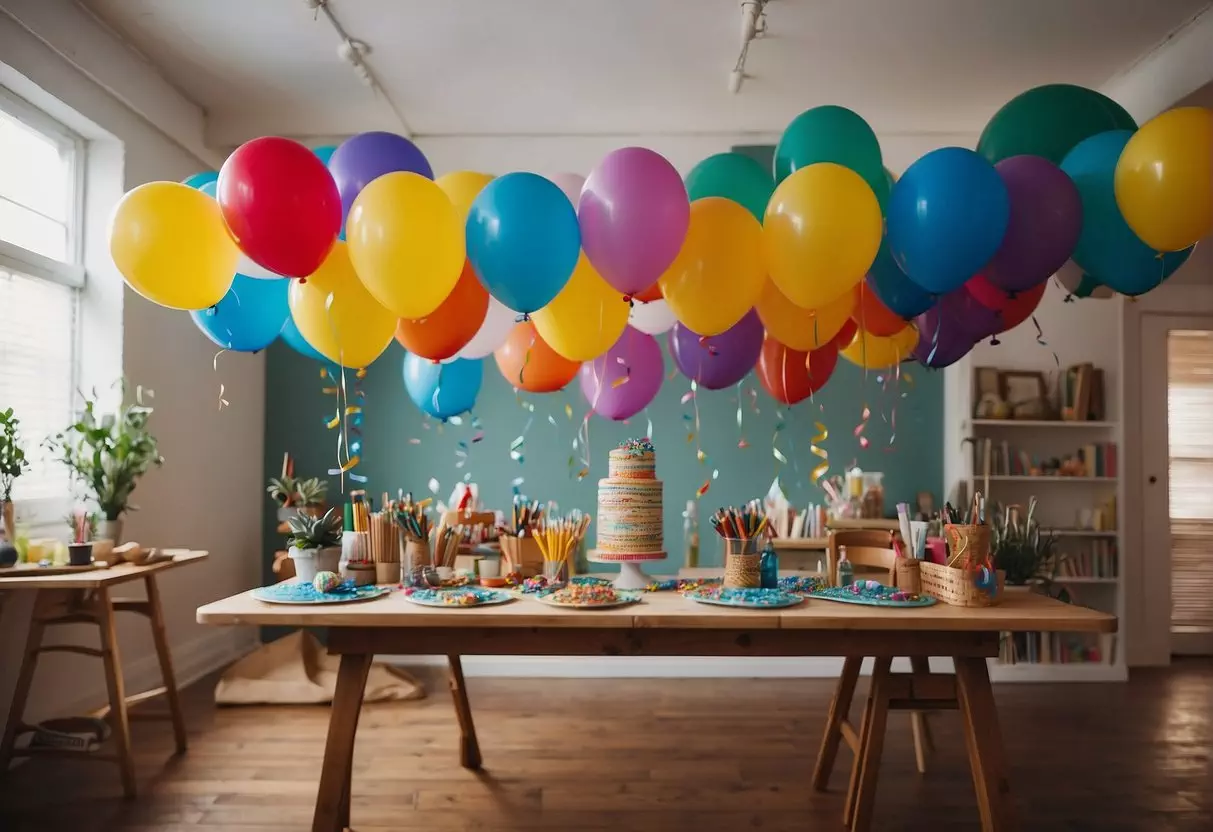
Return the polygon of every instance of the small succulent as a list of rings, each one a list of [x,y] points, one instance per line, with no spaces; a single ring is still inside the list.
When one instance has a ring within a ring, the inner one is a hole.
[[[298,481],[293,477],[285,475],[279,478],[271,478],[266,490],[273,500],[283,507],[295,505],[298,492]]]
[[[320,506],[325,502],[328,483],[318,478],[310,478],[297,481],[296,486],[294,505],[303,507]]]
[[[991,549],[997,569],[1005,570],[1007,584],[1018,585],[1033,583],[1049,584],[1055,576],[1060,556],[1055,552],[1056,536],[1050,532],[1043,531],[1035,517],[1037,500],[1032,497],[1025,517],[1018,506],[1007,506],[993,514],[991,526]]]
[[[299,550],[320,549],[340,545],[342,536],[343,517],[334,506],[319,518],[300,513],[288,520],[289,532],[288,538],[290,545]]]

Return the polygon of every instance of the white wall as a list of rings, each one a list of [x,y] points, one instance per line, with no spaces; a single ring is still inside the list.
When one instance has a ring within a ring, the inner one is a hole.
[[[85,318],[86,374],[104,385],[120,370],[130,382],[155,390],[153,425],[167,462],[163,469],[149,474],[134,496],[142,510],[128,516],[127,538],[149,545],[210,550],[210,561],[160,578],[170,637],[181,677],[216,666],[250,642],[252,631],[205,629],[194,623],[194,611],[198,605],[257,585],[260,575],[261,484],[264,424],[264,358],[259,356],[223,355],[217,372],[211,367],[215,349],[182,313],[160,308],[124,289],[106,251],[106,221],[120,193],[144,182],[161,179],[178,180],[206,166],[96,84],[9,17],[0,12],[0,80],[25,97],[49,109],[90,139],[89,209],[85,232],[90,288],[81,313]],[[105,699],[100,666],[92,658],[50,655],[41,660],[29,715],[35,717],[98,705]],[[18,592],[5,599],[0,638],[0,711],[6,711],[26,629],[30,592]],[[156,683],[154,658],[145,620],[136,617],[121,621],[120,640],[131,691]],[[218,411],[218,394],[221,382],[232,407]],[[71,638],[96,640],[86,627]],[[141,594],[132,584],[123,594]]]

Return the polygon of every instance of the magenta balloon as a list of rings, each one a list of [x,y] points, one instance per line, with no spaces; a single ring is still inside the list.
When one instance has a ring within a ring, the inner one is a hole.
[[[690,211],[686,189],[676,169],[660,154],[641,147],[628,147],[611,152],[592,170],[583,187],[578,212],[582,234],[582,247],[588,259],[607,282],[624,295],[633,295],[651,287],[678,255],[688,230]]]
[[[764,330],[756,311],[752,309],[733,327],[718,335],[703,337],[691,331],[680,322],[675,324],[668,337],[668,344],[675,364],[681,373],[711,391],[736,385],[753,367],[761,354]]]
[[[990,282],[1006,291],[1023,291],[1043,283],[1066,263],[1077,244],[1082,227],[1082,204],[1078,189],[1068,175],[1052,162],[1042,157],[1021,155],[1002,159],[995,167],[1006,187],[1010,198],[1010,218],[1000,248],[983,271]]]
[[[607,418],[618,421],[627,419],[644,409],[655,397],[661,385],[664,372],[664,363],[660,346],[652,336],[627,326],[618,340],[604,355],[582,364],[579,373],[579,381],[583,394],[595,412]],[[628,379],[624,382],[616,384],[619,379]]]

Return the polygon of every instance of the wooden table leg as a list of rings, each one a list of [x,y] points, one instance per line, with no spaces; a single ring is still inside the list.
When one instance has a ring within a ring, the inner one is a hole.
[[[176,751],[180,755],[187,751],[187,734],[172,662],[163,615],[163,610],[155,573],[151,573],[144,577],[149,608],[149,618],[155,647],[159,663],[173,728]]]
[[[846,657],[829,711],[824,735],[812,778],[812,789],[819,791],[826,791],[842,738],[841,725],[848,715],[862,663],[862,657]]]
[[[871,727],[874,698],[876,691],[874,684],[875,677],[873,676],[862,714],[857,746],[854,753],[847,794],[844,804],[843,822],[849,829],[853,818],[863,764],[863,756],[866,750],[868,733]]]
[[[116,748],[117,759],[125,796],[129,799],[136,797],[136,780],[131,746],[129,720],[124,681],[116,630],[114,612],[108,590],[103,587],[96,590],[94,596],[94,613],[99,625],[102,657],[110,705],[108,715]]]
[[[35,597],[33,602],[31,619],[16,685],[0,745],[0,778],[7,773],[13,754],[16,739],[24,727],[24,714],[37,663],[38,651],[41,646],[46,626],[40,621],[40,609],[45,591],[33,590]]]
[[[954,658],[955,664],[959,704],[963,720],[966,741],[983,829],[987,832],[1002,832],[1015,828],[1015,820],[996,708],[985,658]]]
[[[911,724],[914,747],[916,767],[920,774],[926,774],[926,755],[934,750],[927,713],[920,711],[911,711]],[[915,676],[925,676],[930,674],[929,661],[926,657],[910,657],[911,670]]]
[[[340,832],[349,826],[353,754],[356,734],[367,678],[373,655],[360,653],[348,653],[341,656],[326,743],[321,776],[312,825],[313,832]]]
[[[461,734],[460,741],[460,763],[462,767],[478,771],[482,764],[482,760],[466,690],[466,685],[459,656],[451,653],[448,657],[449,671],[449,684],[454,703]]]
[[[855,832],[862,832],[870,828],[874,806],[874,800],[885,735],[890,696],[889,690],[891,658],[877,657],[874,661],[868,723],[865,730],[861,756],[862,764],[858,785],[855,791],[851,829]]]

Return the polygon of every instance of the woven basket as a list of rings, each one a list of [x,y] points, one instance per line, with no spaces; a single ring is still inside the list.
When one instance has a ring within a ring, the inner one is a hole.
[[[993,595],[976,587],[973,571],[950,567],[926,561],[919,561],[919,574],[922,594],[930,595],[949,605],[965,607],[984,607],[998,604],[1004,595],[1005,571],[997,570],[997,592]]]
[[[943,529],[948,548],[948,565],[959,568],[973,568],[990,565],[991,543],[991,526],[985,525],[946,524]]]
[[[922,584],[920,574],[920,561],[915,559],[902,557],[896,559],[894,582],[897,589],[910,594],[917,595],[922,593]]]
[[[760,562],[761,556],[757,549],[758,540],[754,538],[744,539],[725,538],[725,571],[723,586],[727,588],[761,588]]]

